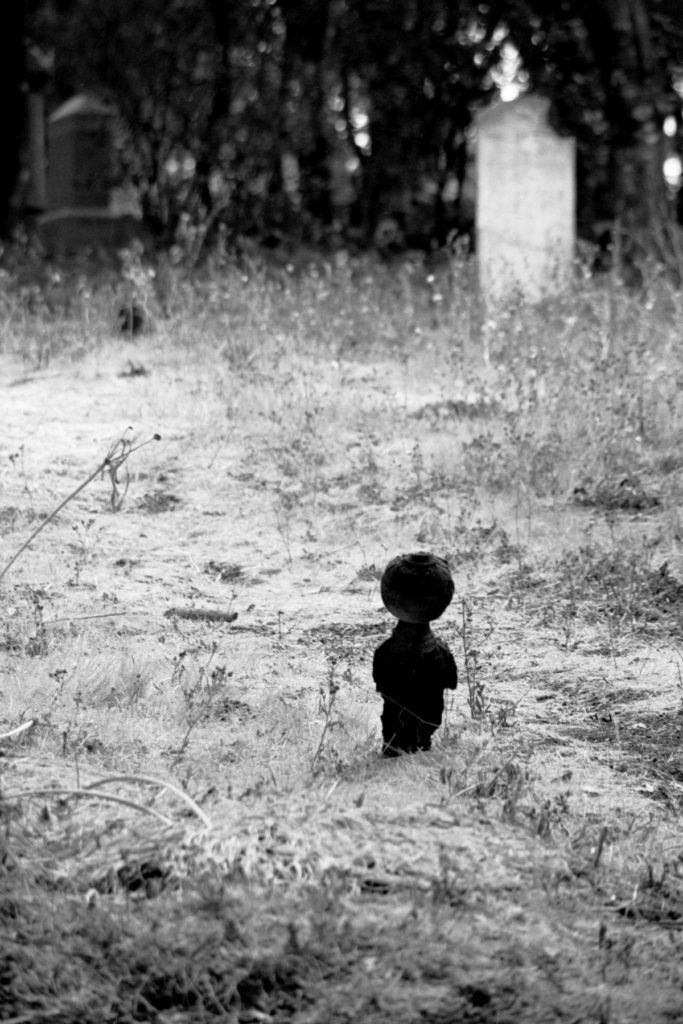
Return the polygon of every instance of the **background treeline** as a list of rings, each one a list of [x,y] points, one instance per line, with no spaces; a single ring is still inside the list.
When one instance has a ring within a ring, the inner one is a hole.
[[[386,243],[431,247],[471,228],[473,212],[468,173],[472,152],[472,121],[479,109],[496,96],[496,72],[514,44],[530,86],[551,96],[555,125],[578,139],[580,232],[590,238],[618,219],[630,238],[646,230],[662,246],[672,224],[683,218],[683,205],[666,187],[661,168],[666,150],[683,152],[683,2],[677,0],[199,0],[28,0],[5,5],[0,16],[5,133],[10,142],[19,129],[11,111],[21,103],[22,60],[30,44],[55,53],[48,108],[86,88],[114,101],[120,114],[118,152],[123,171],[138,193],[144,219],[162,245],[188,229],[275,242],[284,237],[316,246],[338,237],[366,244],[389,215],[401,231]],[[0,189],[8,199],[16,166],[5,160]],[[663,129],[666,118],[675,118],[677,135],[667,138]]]

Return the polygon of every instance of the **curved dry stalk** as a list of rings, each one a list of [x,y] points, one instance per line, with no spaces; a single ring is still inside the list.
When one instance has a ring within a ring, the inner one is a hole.
[[[5,733],[0,734],[0,741],[14,737],[33,727],[36,723],[36,720],[32,719],[24,723]]]
[[[57,788],[51,789],[35,789],[6,794],[4,798],[7,801],[33,797],[39,797],[58,796],[66,798],[72,797],[77,798],[94,798],[117,803],[128,807],[134,810],[149,814],[155,817],[166,825],[172,825],[174,821],[152,808],[146,807],[128,799],[112,795],[79,789]]]
[[[151,777],[138,775],[124,774],[125,775],[110,776],[88,784],[84,789],[89,791],[99,786],[119,782],[136,782],[144,784],[153,785],[170,790],[187,804],[200,819],[207,828],[212,828],[212,822],[195,801],[186,793],[178,787],[169,782]]]

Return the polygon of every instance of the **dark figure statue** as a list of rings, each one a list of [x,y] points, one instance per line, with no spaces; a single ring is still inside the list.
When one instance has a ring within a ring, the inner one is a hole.
[[[432,736],[441,723],[444,706],[443,690],[457,687],[457,668],[452,654],[446,643],[432,633],[429,622],[441,616],[452,599],[454,587],[449,568],[444,560],[428,553],[401,555],[388,564],[381,581],[381,595],[386,608],[399,619],[391,637],[376,649],[373,661],[373,678],[384,701],[382,724],[385,756],[430,749]]]

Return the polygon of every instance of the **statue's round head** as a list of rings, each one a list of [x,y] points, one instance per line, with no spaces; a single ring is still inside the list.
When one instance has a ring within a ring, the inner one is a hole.
[[[398,619],[412,623],[427,623],[440,617],[451,602],[454,592],[454,585],[449,567],[445,560],[428,552],[400,555],[389,562],[381,579],[381,597],[386,608]]]

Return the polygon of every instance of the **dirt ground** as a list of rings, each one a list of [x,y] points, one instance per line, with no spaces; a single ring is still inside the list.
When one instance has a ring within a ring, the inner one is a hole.
[[[298,996],[287,1001],[279,974],[250,996],[244,986],[225,1020],[256,1021],[602,1022],[683,1021],[683,689],[679,594],[675,590],[659,621],[616,622],[544,569],[563,551],[609,536],[626,550],[647,538],[655,564],[672,556],[667,512],[657,507],[613,510],[501,491],[486,493],[460,487],[449,460],[480,425],[427,356],[403,364],[304,359],[238,374],[208,350],[171,354],[154,338],[105,344],[81,360],[34,371],[6,356],[0,362],[0,559],[4,565],[36,526],[95,469],[117,437],[160,438],[130,455],[128,489],[120,511],[112,510],[107,476],[90,484],[39,534],[2,580],[0,733],[32,719],[34,727],[0,742],[3,799],[15,809],[5,845],[28,876],[65,884],[103,915],[115,897],[102,884],[129,864],[154,863],[184,879],[210,863],[245,896],[240,923],[257,949],[288,948]],[[436,629],[451,644],[462,676],[434,751],[387,763],[379,757],[379,702],[371,680],[372,651],[393,627],[379,597],[379,576],[389,557],[423,548],[451,557],[456,598]],[[64,806],[42,792],[128,774],[171,779],[209,815],[209,829],[170,791],[153,799],[140,781],[109,788],[136,806],[77,799]],[[7,1020],[38,1021],[50,986],[40,978],[15,992]],[[209,1020],[187,1002],[167,1005],[147,993],[151,1020]],[[178,617],[178,608],[238,613],[233,623]],[[485,713],[474,722],[467,701],[478,686]],[[89,1020],[77,1003],[51,1019]],[[140,806],[160,812],[164,823],[139,813]]]

